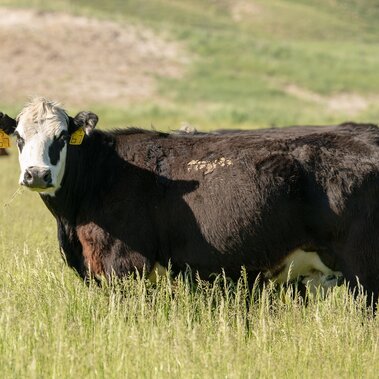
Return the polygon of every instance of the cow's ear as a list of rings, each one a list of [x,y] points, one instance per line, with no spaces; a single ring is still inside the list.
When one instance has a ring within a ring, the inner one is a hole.
[[[16,128],[17,124],[16,120],[1,112],[0,113],[0,129],[3,130],[6,134],[11,135],[13,134]]]
[[[82,111],[77,114],[73,119],[73,121],[77,130],[79,127],[83,128],[86,134],[89,135],[91,134],[93,130],[96,126],[98,122],[98,116],[95,114],[91,112]]]

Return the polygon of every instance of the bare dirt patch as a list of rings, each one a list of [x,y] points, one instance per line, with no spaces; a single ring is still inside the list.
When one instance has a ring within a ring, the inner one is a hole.
[[[93,103],[100,103],[124,104],[146,100],[156,95],[156,77],[181,78],[190,59],[184,47],[145,28],[60,13],[0,8],[0,101],[7,104],[16,101],[24,101],[29,97],[39,95],[59,100],[70,104],[83,105]]]
[[[340,112],[345,114],[348,116],[355,116],[369,107],[372,102],[378,100],[376,96],[364,97],[360,95],[352,93],[342,93],[329,96],[325,96],[293,84],[289,84],[284,87],[284,92],[290,95],[303,100],[323,105],[328,112]]]
[[[262,13],[262,6],[252,1],[240,0],[230,0],[229,10],[233,20],[237,22],[247,19],[249,19],[260,16]]]

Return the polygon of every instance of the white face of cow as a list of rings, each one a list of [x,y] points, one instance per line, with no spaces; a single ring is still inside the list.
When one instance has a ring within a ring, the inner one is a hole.
[[[17,143],[19,151],[19,160],[21,172],[19,182],[30,189],[45,194],[53,195],[60,187],[65,168],[67,149],[67,145],[69,137],[68,127],[69,119],[65,111],[55,103],[42,99],[37,99],[25,107],[21,112],[17,118],[18,122],[17,127],[14,133],[17,139]]]
[[[98,121],[98,116],[91,112],[81,111],[72,119],[57,103],[41,98],[36,98],[23,108],[16,120],[0,112],[0,130],[16,136],[19,153],[19,160],[21,171],[19,183],[42,194],[53,195],[60,188],[65,171],[68,140],[78,131],[72,141],[72,145],[81,145],[84,136],[90,136]]]

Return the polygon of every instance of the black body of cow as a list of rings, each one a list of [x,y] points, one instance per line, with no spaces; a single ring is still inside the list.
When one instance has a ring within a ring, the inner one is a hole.
[[[189,134],[170,134],[134,129],[111,132],[94,131],[80,146],[68,146],[65,174],[61,187],[54,197],[42,195],[43,200],[57,220],[60,245],[68,263],[84,278],[89,274],[122,277],[136,270],[149,272],[157,262],[166,267],[170,262],[175,273],[188,267],[205,278],[224,269],[227,276],[237,279],[243,265],[253,280],[258,273],[277,269],[289,253],[297,249],[317,252],[328,266],[343,273],[346,279],[354,284],[357,276],[368,291],[377,295],[379,284],[379,208],[379,128],[370,124],[344,124],[339,126],[317,127],[297,127],[256,131]]]

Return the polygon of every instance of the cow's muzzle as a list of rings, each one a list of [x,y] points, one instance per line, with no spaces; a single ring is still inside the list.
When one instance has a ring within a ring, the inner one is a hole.
[[[32,166],[29,166],[25,171],[23,181],[21,184],[28,187],[32,189],[44,189],[52,187],[52,177],[50,169]]]

